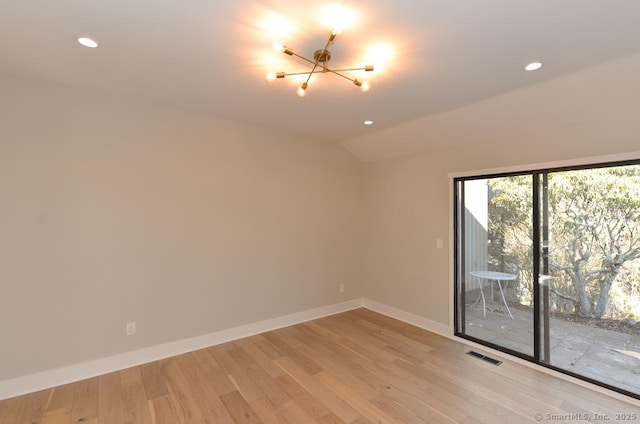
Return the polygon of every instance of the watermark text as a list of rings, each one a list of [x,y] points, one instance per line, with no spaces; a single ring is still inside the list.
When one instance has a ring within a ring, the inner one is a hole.
[[[578,412],[574,413],[535,413],[535,420],[540,422],[543,421],[596,421],[600,422],[605,421],[612,421],[616,422],[625,421],[636,421],[640,419],[640,415],[636,413],[608,413],[604,414],[596,413],[589,413]]]

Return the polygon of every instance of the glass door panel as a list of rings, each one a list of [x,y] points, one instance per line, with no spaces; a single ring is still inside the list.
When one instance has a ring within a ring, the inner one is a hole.
[[[541,306],[546,307],[541,313],[547,318],[550,329],[545,341],[549,348],[547,357],[541,355],[541,360],[551,365],[637,394],[640,389],[640,327],[637,323],[640,317],[640,165],[629,165],[547,173],[548,189],[542,192],[540,215],[548,220],[547,246],[549,251],[545,260],[544,235],[542,239],[541,271],[546,265],[545,279],[541,283]]]
[[[533,298],[532,214],[533,176],[529,174],[460,181],[457,182],[457,263],[458,333],[525,355],[533,356]]]

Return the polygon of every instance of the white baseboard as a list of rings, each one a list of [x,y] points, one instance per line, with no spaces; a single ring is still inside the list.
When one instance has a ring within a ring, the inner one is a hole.
[[[450,338],[453,334],[453,329],[448,326],[412,313],[407,312],[378,302],[366,299],[363,299],[362,306],[373,311],[407,323],[434,333]]]
[[[196,337],[190,338],[98,359],[6,380],[0,382],[0,400],[38,391],[116,371],[161,359],[185,353],[269,331],[358,308],[363,306],[363,299],[353,299],[353,300],[244,325]]]

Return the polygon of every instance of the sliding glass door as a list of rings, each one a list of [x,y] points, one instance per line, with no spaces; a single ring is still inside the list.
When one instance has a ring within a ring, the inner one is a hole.
[[[456,334],[555,369],[640,398],[640,165],[635,162],[568,169],[558,169],[457,179],[455,183],[456,283]]]

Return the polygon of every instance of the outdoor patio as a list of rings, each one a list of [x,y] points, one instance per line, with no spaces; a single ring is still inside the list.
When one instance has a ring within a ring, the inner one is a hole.
[[[552,365],[610,384],[628,391],[640,394],[640,330],[635,334],[630,334],[598,328],[588,327],[577,323],[551,318],[550,323],[550,356]],[[531,311],[510,307],[514,320],[510,318],[503,306],[492,302],[487,302],[487,318],[483,317],[482,303],[466,305],[466,334],[524,353],[532,354],[533,334],[533,316]]]

